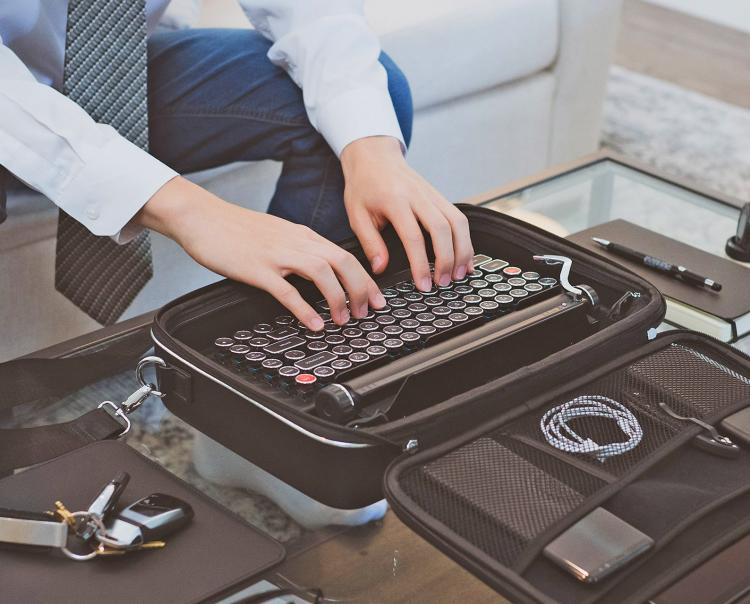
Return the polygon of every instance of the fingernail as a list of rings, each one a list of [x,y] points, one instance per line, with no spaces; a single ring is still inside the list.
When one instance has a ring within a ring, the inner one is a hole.
[[[460,280],[464,278],[466,274],[466,267],[464,266],[460,266],[456,269],[455,274],[455,278],[456,280]]]
[[[450,284],[450,275],[446,274],[442,274],[440,277],[439,281],[439,285],[442,286],[446,286]]]
[[[422,291],[428,291],[430,290],[432,286],[429,277],[426,277],[420,280],[420,284],[419,286]]]
[[[378,292],[375,297],[375,304],[377,308],[381,308],[386,305],[386,301],[384,297],[381,292]],[[367,307],[365,306],[365,315],[367,312]]]
[[[319,331],[323,329],[324,327],[324,323],[321,317],[317,316],[315,318],[311,319],[310,324],[310,328],[314,331]]]
[[[382,257],[378,255],[374,257],[371,261],[371,266],[374,271],[378,271],[379,270],[382,263]]]

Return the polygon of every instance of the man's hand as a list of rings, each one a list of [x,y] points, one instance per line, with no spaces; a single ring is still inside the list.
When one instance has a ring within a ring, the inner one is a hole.
[[[269,292],[309,328],[316,331],[323,328],[323,320],[284,277],[290,274],[296,274],[314,282],[329,304],[333,320],[341,325],[350,319],[346,303],[347,291],[353,318],[363,318],[367,313],[368,305],[379,309],[386,303],[378,287],[354,256],[307,228],[270,215],[254,212],[226,202],[185,179],[176,177],[164,185],[146,204],[136,218],[138,222],[175,240],[200,264],[227,277],[255,286]]]
[[[435,255],[435,285],[446,285],[453,279],[462,279],[472,268],[473,251],[466,217],[449,202],[407,164],[402,154],[399,141],[391,137],[367,137],[355,141],[346,146],[340,156],[345,178],[344,200],[352,228],[360,241],[375,273],[383,272],[388,262],[388,251],[379,231],[390,221],[403,244],[409,260],[414,281],[419,289],[426,291],[431,288],[430,273],[423,235],[419,225],[423,226],[430,235]]]

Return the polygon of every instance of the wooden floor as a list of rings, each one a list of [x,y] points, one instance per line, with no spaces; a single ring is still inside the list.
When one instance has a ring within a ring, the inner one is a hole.
[[[615,63],[632,70],[664,80],[714,97],[729,103],[750,108],[750,34],[647,3],[642,0],[624,0],[621,27],[615,57]]]

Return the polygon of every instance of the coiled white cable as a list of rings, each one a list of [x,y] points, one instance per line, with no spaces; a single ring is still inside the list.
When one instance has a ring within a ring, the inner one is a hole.
[[[599,395],[584,395],[549,410],[541,417],[540,428],[548,443],[558,449],[570,453],[591,454],[602,463],[609,457],[623,454],[635,448],[640,442],[643,436],[643,431],[637,419],[630,410],[620,403],[608,397]],[[585,417],[603,417],[615,421],[622,432],[630,438],[625,442],[616,442],[600,445],[590,438],[579,435],[568,424],[569,420]]]

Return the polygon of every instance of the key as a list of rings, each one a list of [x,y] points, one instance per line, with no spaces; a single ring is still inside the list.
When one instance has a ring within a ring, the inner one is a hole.
[[[296,336],[300,332],[296,329],[291,327],[282,327],[265,334],[268,338],[276,341],[285,339],[291,336]]]
[[[264,352],[274,355],[279,354],[291,349],[296,348],[305,344],[305,339],[295,335],[285,339],[276,341],[263,348]]]
[[[307,372],[319,366],[327,364],[338,358],[337,355],[329,351],[322,351],[318,353],[307,357],[295,363],[295,366],[303,372]]]
[[[97,537],[105,548],[124,550],[158,547],[164,546],[154,545],[153,542],[162,542],[165,537],[184,527],[192,520],[194,513],[189,504],[175,497],[159,493],[154,493],[137,501],[111,517],[105,524],[105,531],[103,535],[98,533]]]
[[[103,520],[115,507],[128,484],[131,476],[126,472],[120,472],[109,482],[102,489],[89,506],[87,512]],[[87,541],[93,537],[98,527],[93,522],[88,522],[81,526],[76,531],[80,538]]]

